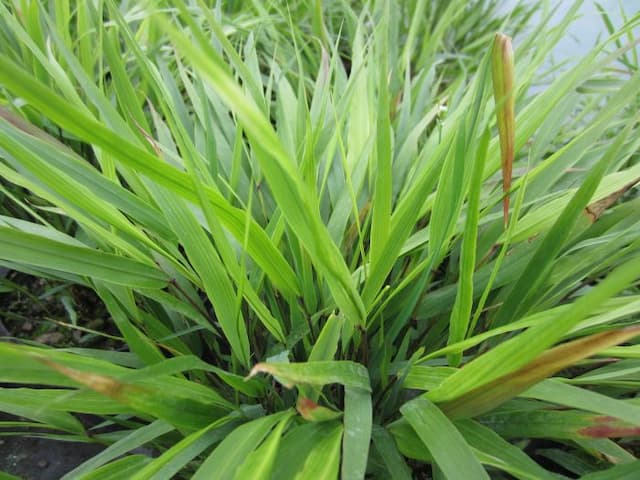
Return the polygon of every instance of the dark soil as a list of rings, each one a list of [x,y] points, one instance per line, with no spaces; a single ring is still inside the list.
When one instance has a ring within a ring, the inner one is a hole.
[[[90,347],[108,349],[116,347],[113,341],[92,331],[117,335],[104,305],[91,289],[76,285],[67,285],[16,272],[9,272],[6,277],[0,279],[6,292],[0,294],[0,336],[7,336],[60,347]]]
[[[0,437],[0,471],[15,475],[25,480],[58,480],[65,474],[101,451],[104,446],[81,443],[75,443],[23,436],[18,437]]]
[[[80,286],[60,284],[17,272],[1,272],[0,281],[3,287],[0,294],[0,336],[10,341],[32,341],[59,347],[76,347],[110,349],[121,347],[115,341],[89,331],[104,332],[117,335],[105,307],[92,290]],[[22,435],[2,436],[8,430],[0,428],[0,472],[5,472],[27,480],[58,480],[65,474],[104,449],[102,445],[37,438],[37,432],[26,432]],[[20,420],[0,412],[0,421]],[[14,386],[0,383],[2,387]]]

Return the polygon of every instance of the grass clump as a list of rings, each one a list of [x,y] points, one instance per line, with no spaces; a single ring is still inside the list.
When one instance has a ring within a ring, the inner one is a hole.
[[[13,368],[0,370],[0,409],[17,418],[0,424],[4,432],[102,444],[106,450],[74,469],[65,478],[357,478],[553,478],[556,472],[612,479],[640,466],[629,443],[640,427],[637,378],[640,254],[638,197],[638,111],[640,80],[631,33],[640,21],[637,15],[539,94],[529,93],[551,48],[563,34],[579,3],[554,27],[542,11],[534,28],[524,29],[534,10],[518,7],[508,19],[490,16],[497,2],[328,2],[161,2],[17,2],[0,5],[0,167],[4,208],[0,217],[0,263],[10,269],[95,291],[117,331],[109,336],[112,348],[49,348],[28,342],[0,343],[0,360]],[[493,96],[491,51],[497,29],[518,37],[514,63]],[[100,419],[93,427],[80,422],[78,413]],[[500,143],[513,149],[501,160]],[[155,455],[135,452],[144,445]],[[84,328],[80,317],[69,328]]]

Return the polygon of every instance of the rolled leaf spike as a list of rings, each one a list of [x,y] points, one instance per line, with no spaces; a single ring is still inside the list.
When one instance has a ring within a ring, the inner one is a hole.
[[[501,159],[503,182],[503,215],[505,228],[508,222],[509,206],[510,199],[509,192],[511,185],[514,154],[515,126],[515,103],[514,86],[515,82],[513,52],[511,38],[498,32],[495,37],[492,54],[492,74],[498,131],[500,141]]]

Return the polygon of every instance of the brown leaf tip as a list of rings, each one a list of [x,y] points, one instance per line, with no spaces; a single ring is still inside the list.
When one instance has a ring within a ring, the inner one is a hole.
[[[297,403],[296,408],[299,413],[303,418],[308,419],[312,411],[318,408],[318,404],[310,399],[305,397],[299,397]]]
[[[621,424],[616,418],[609,416],[600,416],[594,418],[595,424],[578,430],[578,434],[591,438],[619,438],[623,437],[636,436],[640,435],[640,426],[634,426],[627,424]]]

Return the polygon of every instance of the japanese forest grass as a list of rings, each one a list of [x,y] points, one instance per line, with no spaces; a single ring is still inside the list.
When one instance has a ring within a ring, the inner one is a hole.
[[[640,433],[638,317],[640,310],[640,203],[635,186],[640,178],[638,119],[640,76],[632,32],[640,22],[636,15],[573,67],[555,72],[555,81],[535,96],[529,89],[577,10],[577,3],[558,25],[548,26],[549,12],[541,9],[538,22],[522,29],[531,12],[519,7],[509,19],[489,20],[495,2],[372,2],[356,7],[344,2],[234,3],[210,9],[203,1],[124,3],[97,1],[0,4],[0,167],[4,214],[0,218],[0,265],[19,271],[94,289],[107,308],[124,349],[49,348],[32,343],[0,342],[0,409],[16,418],[0,423],[1,435],[25,434],[103,444],[106,448],[64,478],[364,478],[409,478],[430,473],[434,478],[558,478],[555,472],[592,479],[623,478],[640,470],[631,441]],[[491,67],[492,40],[497,30],[515,36],[514,159],[507,224],[503,223],[503,183],[498,133]],[[76,414],[99,416],[100,424],[87,428]]]

